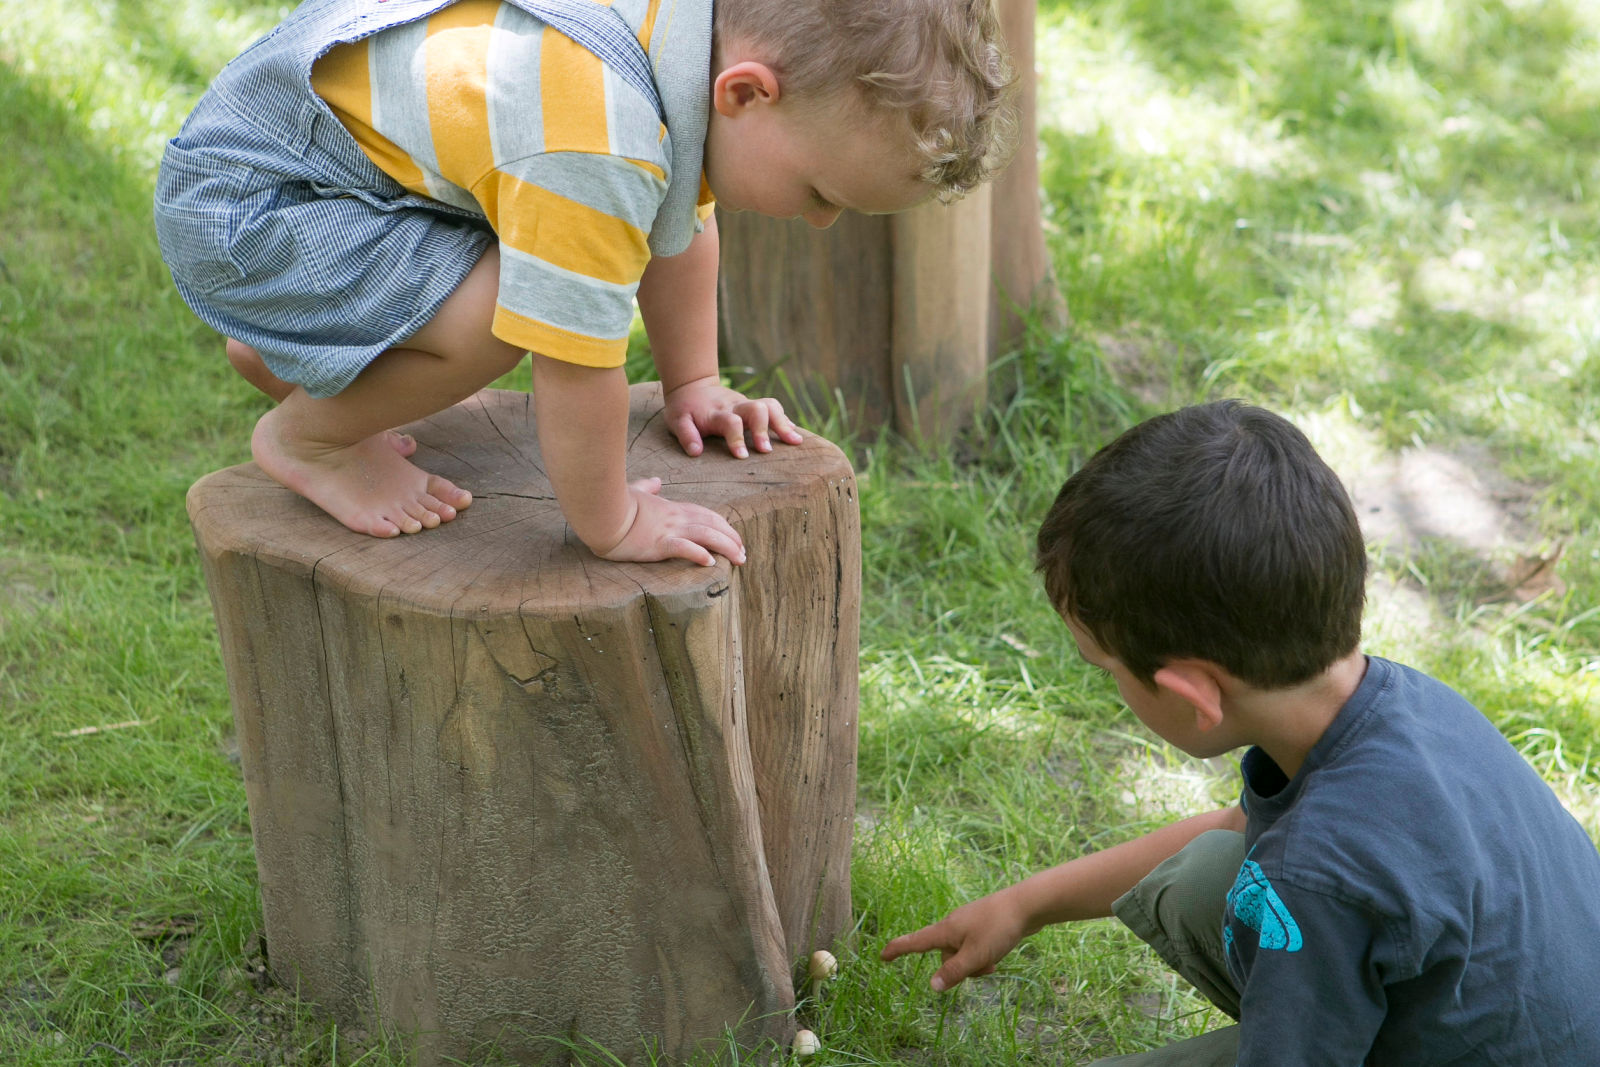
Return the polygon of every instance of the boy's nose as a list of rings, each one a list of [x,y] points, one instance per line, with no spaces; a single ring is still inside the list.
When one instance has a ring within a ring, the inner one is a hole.
[[[828,228],[835,222],[842,212],[842,208],[834,206],[818,207],[804,212],[802,216],[808,224],[815,228],[822,229]]]

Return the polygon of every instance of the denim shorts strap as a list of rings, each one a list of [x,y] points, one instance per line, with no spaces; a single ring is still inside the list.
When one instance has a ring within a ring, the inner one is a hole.
[[[649,61],[638,39],[621,16],[612,8],[590,0],[521,0],[518,5],[593,53],[637,90],[662,116],[663,106],[652,75]]]

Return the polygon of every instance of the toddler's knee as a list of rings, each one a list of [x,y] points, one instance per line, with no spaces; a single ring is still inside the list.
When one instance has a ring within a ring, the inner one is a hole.
[[[251,377],[251,371],[261,363],[257,350],[229,337],[225,347],[227,359],[236,371],[247,378]]]

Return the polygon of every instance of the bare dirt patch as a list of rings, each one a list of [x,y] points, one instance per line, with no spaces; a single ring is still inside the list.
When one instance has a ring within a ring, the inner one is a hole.
[[[1148,329],[1133,323],[1115,333],[1103,332],[1095,335],[1094,340],[1100,349],[1103,362],[1115,382],[1147,405],[1158,408],[1171,406],[1174,369],[1180,358],[1173,344],[1157,337]]]
[[[30,563],[26,558],[0,556],[0,613],[16,612],[26,615],[34,615],[48,608],[55,603],[56,597],[50,586],[50,577],[40,565]]]
[[[1506,477],[1487,448],[1470,442],[1447,448],[1430,444],[1379,457],[1346,478],[1367,541],[1404,555],[1440,546],[1481,565],[1478,600],[1506,599],[1524,602],[1549,592],[1563,591],[1554,569],[1562,546],[1547,543],[1532,518],[1538,489]]]

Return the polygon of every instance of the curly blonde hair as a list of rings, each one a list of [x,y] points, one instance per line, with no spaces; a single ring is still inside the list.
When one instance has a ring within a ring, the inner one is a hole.
[[[920,163],[919,176],[937,188],[941,199],[954,200],[999,173],[1015,149],[1014,73],[1002,42],[993,0],[718,0],[714,7],[714,31],[718,43],[734,40],[771,49],[771,64],[786,93],[803,100],[821,101],[848,84],[855,87],[869,106],[906,116]]]

